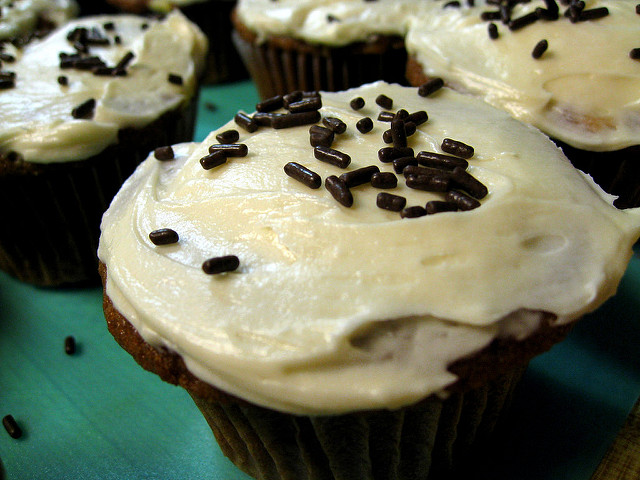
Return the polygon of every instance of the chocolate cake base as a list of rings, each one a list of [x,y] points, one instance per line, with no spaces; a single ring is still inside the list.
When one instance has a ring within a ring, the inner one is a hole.
[[[561,149],[574,166],[585,173],[589,174],[600,187],[607,192],[618,197],[614,203],[619,209],[640,207],[640,145],[633,146],[619,150],[604,152],[587,151],[573,147],[559,140],[551,138]],[[429,78],[424,72],[421,64],[415,58],[408,58],[406,68],[406,77],[411,85],[418,86],[426,82]]]
[[[147,126],[139,129],[128,128],[120,131],[117,142],[98,154],[86,160],[49,164],[40,164],[23,161],[19,156],[11,153],[0,155],[0,212],[4,222],[0,232],[0,268],[20,280],[40,286],[99,284],[97,253],[100,222],[113,197],[123,183],[155,147],[192,140],[195,123],[196,100],[187,105],[166,113]]]
[[[522,341],[499,339],[483,350],[450,366],[450,370],[460,376],[460,380],[449,388],[448,397],[431,396],[412,405],[395,410],[379,409],[335,415],[294,415],[259,406],[224,392],[198,379],[188,370],[180,356],[166,349],[157,349],[146,343],[131,324],[114,306],[105,291],[103,306],[108,327],[117,342],[144,368],[159,375],[163,380],[186,389],[204,416],[224,454],[242,470],[257,479],[272,480],[338,479],[381,480],[403,479],[430,480],[449,478],[465,471],[472,462],[477,462],[490,446],[490,440],[509,406],[514,390],[530,358],[548,349],[566,336],[572,326],[553,326],[553,315],[547,315],[539,331]],[[101,263],[100,272],[105,285],[107,276],[107,267]]]
[[[263,42],[259,41],[257,35],[244,25],[234,13],[232,17],[234,27],[233,40],[257,88],[259,95],[263,99],[297,90],[308,91],[320,90],[327,91],[336,91],[348,89],[379,80],[384,80],[391,83],[407,84],[404,73],[407,58],[403,37],[377,35],[364,42],[359,42],[343,47],[333,47],[321,45],[313,45],[290,37],[272,36]]]

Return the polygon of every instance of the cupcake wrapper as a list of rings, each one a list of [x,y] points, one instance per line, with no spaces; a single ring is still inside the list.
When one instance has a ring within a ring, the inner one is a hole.
[[[382,80],[392,83],[406,84],[405,73],[406,54],[402,39],[395,37],[381,37],[370,43],[337,48],[314,46],[298,41],[281,41],[269,40],[260,44],[253,40],[247,38],[235,30],[233,34],[233,40],[257,88],[260,97],[264,99],[280,94],[285,94],[295,90],[312,91],[316,90],[333,91],[343,90],[359,86],[365,83]]]
[[[514,388],[524,371],[522,367],[482,387],[463,393],[454,393],[445,400],[431,397],[414,405],[395,410],[379,410],[332,416],[295,416],[240,402],[205,400],[192,393],[192,398],[207,420],[224,454],[242,470],[259,480],[370,480],[433,479],[453,473],[457,467],[481,452],[510,402]]]
[[[248,78],[248,73],[231,39],[232,28],[230,17],[236,2],[229,0],[200,2],[180,7],[182,11],[188,19],[197,24],[209,40],[209,49],[206,60],[206,71],[202,81],[206,84],[212,84],[235,81]]]
[[[91,159],[58,164],[30,164],[17,160],[0,159],[0,202],[3,225],[0,231],[0,268],[22,281],[42,286],[56,286],[66,284],[99,284],[97,250],[101,217],[121,185],[153,148],[192,139],[195,122],[196,104],[195,100],[186,108],[180,108],[165,114],[151,124],[141,129],[124,129],[119,134],[119,143],[111,146]]]

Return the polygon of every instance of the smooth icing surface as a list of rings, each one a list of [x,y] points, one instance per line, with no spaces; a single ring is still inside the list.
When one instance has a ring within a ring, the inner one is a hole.
[[[38,18],[43,18],[59,26],[76,15],[78,11],[78,6],[75,0],[0,0],[0,40],[9,39],[13,37],[33,31],[37,24]]]
[[[430,11],[433,7],[430,1],[408,0],[381,0],[374,2],[367,2],[360,0],[279,0],[275,2],[270,0],[239,0],[237,7],[237,13],[242,22],[246,25],[262,39],[270,35],[284,35],[304,40],[310,43],[318,43],[335,46],[343,46],[354,42],[367,40],[370,36],[378,34],[395,35],[406,35],[411,16],[423,11]]]
[[[586,9],[606,7],[610,15],[600,19],[573,23],[567,18],[551,21],[540,21],[513,32],[498,20],[499,39],[491,40],[487,32],[488,22],[479,19],[483,11],[497,9],[479,2],[473,7],[443,9],[436,14],[416,18],[406,38],[407,49],[423,66],[428,75],[442,76],[454,87],[478,96],[495,106],[505,109],[515,117],[540,128],[546,133],[575,147],[592,151],[609,151],[640,144],[640,62],[629,57],[630,50],[640,46],[640,15],[635,13],[636,0],[586,0]],[[518,18],[545,5],[543,1],[532,1],[515,6],[512,18]],[[549,49],[537,60],[530,54],[541,39],[547,39]],[[567,7],[560,5],[561,14]]]
[[[27,161],[39,163],[63,162],[91,157],[116,141],[119,128],[143,127],[193,96],[208,42],[199,29],[178,12],[173,12],[162,21],[155,21],[132,15],[90,17],[71,22],[42,40],[30,42],[23,50],[7,45],[5,52],[15,55],[16,61],[4,67],[16,73],[16,87],[0,91],[0,109],[3,113],[3,120],[0,126],[0,150],[19,152]],[[107,46],[90,45],[90,55],[98,55],[107,65],[114,66],[130,51],[135,55],[127,68],[127,76],[103,76],[75,69],[60,69],[59,52],[76,53],[66,35],[78,27],[96,27],[111,40]],[[91,98],[97,100],[93,119],[74,119],[71,113],[74,108]],[[168,81],[169,74],[181,75],[184,84],[178,85]],[[68,77],[68,86],[60,85],[57,78],[62,75]],[[104,30],[103,25],[110,22],[116,26],[113,31]],[[114,40],[117,34],[122,42],[117,45]]]
[[[340,93],[323,93],[322,115],[341,118],[348,126],[346,133],[337,135],[332,147],[352,156],[350,170],[373,164],[392,172],[391,165],[378,162],[377,151],[385,145],[380,137],[390,124],[375,120],[381,108],[373,101],[382,92],[393,99],[393,109],[426,110],[430,117],[408,141],[415,151],[441,151],[439,145],[447,136],[475,147],[468,171],[489,188],[480,208],[407,219],[376,206],[378,190],[368,185],[353,187],[354,205],[349,209],[338,204],[324,187],[314,191],[284,174],[283,167],[289,161],[299,162],[325,178],[345,171],[315,159],[309,140],[309,125],[279,130],[263,127],[251,134],[240,129],[240,143],[247,144],[249,154],[207,171],[199,163],[219,132],[237,127],[233,122],[212,133],[203,143],[177,145],[175,160],[161,162],[150,156],[124,186],[103,218],[99,257],[109,269],[106,290],[115,306],[153,346],[164,346],[181,355],[192,372],[209,383],[261,405],[296,413],[335,413],[361,409],[403,406],[442,390],[456,380],[445,366],[486,346],[497,336],[525,337],[540,325],[542,311],[555,314],[560,325],[593,310],[614,293],[640,233],[640,209],[618,210],[611,205],[612,198],[574,168],[544,135],[478,100],[445,89],[426,99],[417,95],[416,89],[378,83]],[[237,254],[241,267],[233,273],[206,276],[200,265],[210,257]],[[409,206],[440,198],[440,194],[408,189],[401,178],[398,187],[387,192],[405,196]],[[172,228],[181,236],[177,245],[153,246],[148,233],[161,228]],[[354,124],[365,115],[374,119],[374,131],[362,135]],[[348,102],[359,95],[367,101],[363,110],[353,111]]]
[[[271,35],[282,35],[331,46],[341,46],[379,34],[404,35],[408,52],[418,60],[427,75],[443,77],[454,88],[477,96],[497,107],[504,109],[516,118],[538,127],[550,136],[578,148],[593,151],[610,151],[640,144],[640,62],[629,57],[630,50],[640,47],[640,16],[635,13],[636,0],[586,0],[585,10],[606,7],[610,14],[603,18],[573,23],[562,15],[568,6],[560,4],[560,19],[556,21],[540,21],[513,32],[499,20],[494,20],[499,29],[499,39],[491,40],[487,31],[489,22],[481,19],[482,12],[498,10],[496,6],[477,0],[474,7],[460,1],[460,7],[442,7],[448,2],[431,0],[374,1],[350,0],[239,0],[238,13],[242,22],[264,39]],[[515,19],[547,6],[543,0],[533,0],[514,5],[511,18]],[[530,54],[541,39],[548,40],[548,50],[537,60]]]

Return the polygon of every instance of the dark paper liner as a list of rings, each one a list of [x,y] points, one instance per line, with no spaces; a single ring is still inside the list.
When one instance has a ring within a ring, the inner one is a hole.
[[[368,42],[357,43],[344,47],[333,47],[309,44],[295,39],[279,37],[268,38],[264,43],[258,43],[256,36],[245,28],[234,16],[234,25],[233,40],[257,88],[260,97],[264,99],[280,94],[285,94],[295,90],[312,91],[316,90],[333,91],[345,90],[378,80],[384,80],[391,83],[407,84],[404,73],[407,56],[404,46],[404,40],[400,37],[377,36]]]
[[[620,209],[640,206],[640,144],[623,149],[605,152],[599,152],[583,150],[573,147],[561,141],[552,138],[575,167],[591,176],[596,183],[606,192],[619,197],[613,204]],[[424,74],[421,64],[413,58],[409,58],[406,67],[406,76],[411,85],[418,86],[427,81],[429,77]]]
[[[0,156],[0,211],[3,222],[0,232],[0,268],[20,280],[40,286],[99,284],[97,250],[101,217],[122,184],[154,147],[192,140],[195,122],[196,100],[187,106],[168,112],[149,125],[140,129],[124,129],[119,132],[118,143],[110,146],[99,154],[86,160],[52,164],[36,164],[13,159],[11,155]]]
[[[214,84],[235,81],[248,78],[248,73],[232,41],[232,33],[231,14],[237,1],[227,0],[212,0],[184,6],[181,10],[187,18],[196,24],[209,39],[209,48],[206,60],[206,69],[203,80],[204,84]]]
[[[211,428],[223,453],[244,472],[259,480],[353,480],[435,479],[454,474],[460,466],[484,450],[499,420],[508,407],[514,389],[524,371],[522,367],[493,381],[485,386],[463,393],[454,393],[447,400],[431,397],[414,405],[396,410],[377,410],[330,416],[298,416],[284,413],[245,403],[216,402],[191,395]]]

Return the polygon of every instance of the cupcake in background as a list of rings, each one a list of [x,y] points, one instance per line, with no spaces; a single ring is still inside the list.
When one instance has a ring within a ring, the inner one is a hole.
[[[236,0],[106,0],[111,4],[123,11],[145,14],[165,14],[174,9],[179,9],[193,22],[197,24],[208,38],[210,47],[206,63],[206,71],[203,82],[209,84],[235,81],[247,78],[248,74],[231,40],[231,13],[236,4]]]
[[[498,7],[495,2],[477,1],[471,7],[464,1],[456,8],[432,1],[433,13],[415,18],[406,39],[409,54],[408,77],[412,84],[419,85],[429,78],[440,77],[451,87],[478,97],[497,107],[504,109],[516,118],[539,128],[558,143],[576,167],[591,175],[609,193],[619,196],[616,205],[622,208],[640,205],[640,71],[640,17],[636,0],[588,0],[584,2],[539,0]]]
[[[207,46],[203,34],[178,11],[161,21],[130,15],[87,17],[68,23],[41,40],[33,40],[22,48],[9,44],[4,45],[0,107],[4,117],[0,127],[0,212],[4,225],[0,232],[0,268],[23,281],[48,286],[97,281],[97,245],[100,219],[116,191],[141,160],[153,149],[193,138],[198,82]]]
[[[426,8],[428,2],[412,0],[381,0],[374,2],[355,0],[283,0],[276,2],[268,0],[240,0],[234,14],[234,39],[262,99],[296,90],[310,91],[315,90],[336,91],[378,80],[406,84],[404,72],[406,61],[404,39],[410,14],[417,14]]]
[[[254,114],[241,113],[202,142],[176,145],[171,161],[149,156],[126,182],[103,217],[99,249],[106,321],[115,339],[142,366],[188,391],[208,422],[223,452],[240,468],[259,480],[449,478],[452,471],[480,466],[474,455],[490,446],[494,430],[529,359],[559,342],[582,315],[593,310],[614,294],[640,234],[640,210],[617,210],[611,197],[573,167],[559,149],[542,133],[477,99],[446,89],[430,91],[379,82],[339,93],[292,94],[259,103]]]
[[[75,0],[34,0],[30,1],[14,0],[0,0],[0,43],[11,41],[18,44],[27,43],[32,37],[42,37],[78,14],[78,6]]]

